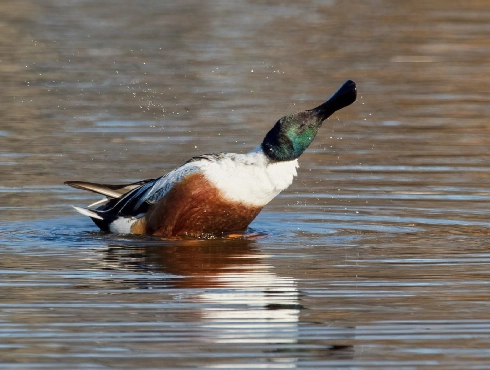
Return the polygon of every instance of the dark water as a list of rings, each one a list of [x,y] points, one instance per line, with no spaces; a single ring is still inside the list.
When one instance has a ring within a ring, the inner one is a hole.
[[[0,2],[0,361],[3,368],[21,369],[114,368],[225,368],[488,369],[490,362],[489,150],[490,138],[490,3],[484,0],[407,2],[381,1],[164,1],[18,0]],[[98,198],[62,185],[63,180],[122,182],[155,177],[179,165],[195,154],[219,151],[244,152],[254,148],[277,119],[288,112],[310,108],[325,100],[346,78],[358,82],[359,101],[327,121],[310,149],[302,156],[298,180],[261,212],[250,228],[259,237],[246,240],[196,240],[164,241],[99,234],[89,220],[75,213],[69,205],[83,205]]]

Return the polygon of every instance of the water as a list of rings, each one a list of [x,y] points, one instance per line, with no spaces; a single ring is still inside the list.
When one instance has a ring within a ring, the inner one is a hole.
[[[0,2],[0,143],[0,361],[5,369],[115,368],[240,368],[485,369],[490,361],[490,255],[488,245],[489,112],[490,3],[483,1],[390,2],[290,1],[152,1],[22,0]],[[288,112],[310,108],[325,100],[348,78],[358,82],[358,102],[330,118],[300,162],[299,176],[290,188],[266,207],[252,224],[248,240],[191,240],[169,241],[100,234],[91,221],[75,213],[69,205],[84,205],[98,197],[61,185],[66,179],[121,183],[159,176],[198,154],[220,151],[245,152],[255,147],[275,121]]]

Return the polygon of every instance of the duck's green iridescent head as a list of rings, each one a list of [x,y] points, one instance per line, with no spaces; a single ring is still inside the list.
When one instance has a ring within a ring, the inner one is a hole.
[[[349,80],[342,85],[342,86],[331,98],[321,105],[313,109],[287,115],[281,118],[267,134],[262,143],[262,148],[265,154],[273,161],[288,161],[296,159],[304,152],[314,139],[323,121],[335,112],[353,103],[356,99],[356,84]]]

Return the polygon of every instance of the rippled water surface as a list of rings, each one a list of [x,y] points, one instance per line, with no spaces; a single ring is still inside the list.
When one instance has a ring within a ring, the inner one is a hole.
[[[300,1],[170,1],[14,0],[0,2],[0,367],[18,369],[119,368],[229,368],[486,369],[490,363],[490,254],[489,250],[490,140],[490,3],[486,1]],[[242,240],[160,240],[100,234],[90,220],[74,212],[69,205],[85,205],[98,197],[62,185],[65,179],[120,183],[159,176],[197,154],[220,151],[245,152],[255,147],[275,121],[286,113],[314,107],[331,95],[346,78],[358,83],[358,101],[327,120],[309,150],[301,157],[299,175],[293,185],[266,207],[251,225],[250,238]]]

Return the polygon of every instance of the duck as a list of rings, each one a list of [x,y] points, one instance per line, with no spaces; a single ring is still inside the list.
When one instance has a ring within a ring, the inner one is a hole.
[[[76,211],[91,218],[101,231],[110,233],[144,235],[168,238],[179,238],[183,237],[200,238],[245,232],[250,224],[264,207],[281,192],[289,187],[297,175],[298,159],[313,141],[323,122],[335,112],[354,103],[357,96],[357,87],[353,81],[347,80],[328,100],[315,108],[289,114],[279,119],[256,148],[245,154],[229,153],[205,154],[193,157],[179,167],[159,177],[126,184],[114,185],[80,181],[66,181],[65,184],[75,188],[89,191],[102,195],[102,199],[84,208],[74,206]]]

